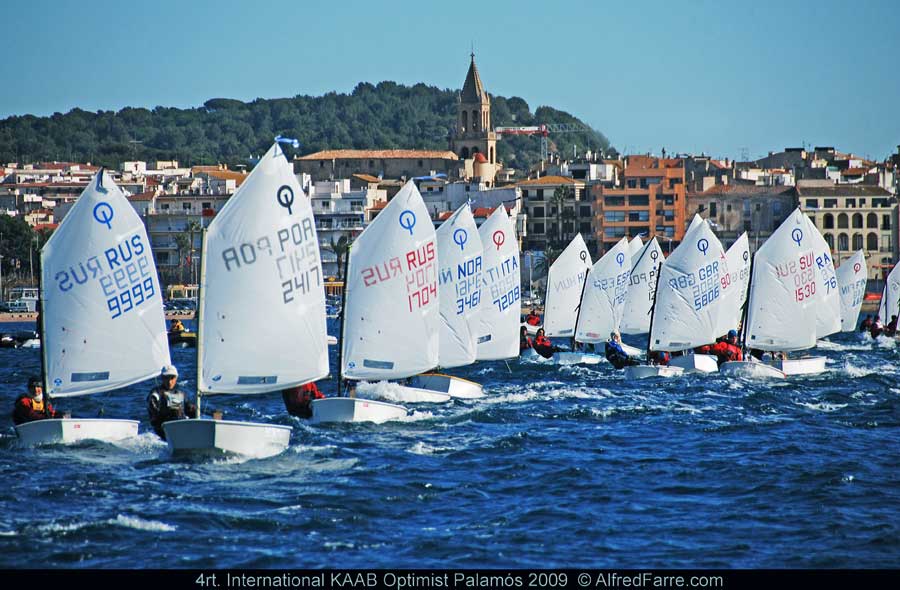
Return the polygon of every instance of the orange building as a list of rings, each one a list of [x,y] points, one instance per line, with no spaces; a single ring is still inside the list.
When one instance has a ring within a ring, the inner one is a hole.
[[[657,158],[646,156],[627,156],[619,187],[609,189],[598,184],[591,188],[594,206],[593,227],[602,254],[612,247],[624,236],[631,238],[640,235],[645,242],[656,235],[662,248],[668,253],[680,243],[686,228],[686,197],[684,160],[676,158]]]

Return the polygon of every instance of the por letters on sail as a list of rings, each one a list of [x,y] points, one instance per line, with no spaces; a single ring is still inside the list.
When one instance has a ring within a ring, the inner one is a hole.
[[[409,180],[353,243],[348,263],[347,288],[342,345],[343,376],[352,379],[394,379],[412,376],[430,370],[439,364],[440,315],[438,285],[438,256],[435,229],[421,195],[413,182]]]
[[[483,300],[483,245],[469,205],[465,203],[436,230],[439,266],[439,293],[441,322],[439,352],[439,366],[447,368],[469,365],[475,361],[477,352],[476,336],[477,330],[477,315]]]
[[[208,227],[204,249],[206,269],[201,281],[202,315],[199,390],[208,393],[256,394],[278,390],[316,380],[328,374],[324,289],[320,256],[312,209],[279,145],[275,143],[268,151]]]
[[[723,276],[723,287],[722,300],[717,334],[721,336],[732,330],[737,330],[740,323],[744,304],[746,300],[750,275],[750,266],[749,241],[745,231],[732,245],[726,252],[726,258],[728,273]]]
[[[644,245],[643,249],[632,258],[632,270],[629,281],[629,286],[619,331],[626,334],[646,334],[650,329],[650,314],[657,282],[656,277],[659,267],[664,260],[664,255],[655,237]]]
[[[612,331],[618,330],[628,290],[631,268],[631,258],[628,241],[624,237],[595,263],[588,274],[581,301],[576,330],[576,341],[584,343],[597,343],[606,341]]]
[[[546,336],[562,336],[571,337],[574,333],[578,307],[584,287],[584,282],[592,263],[584,240],[579,232],[549,268],[547,280],[547,292],[545,300],[544,328]]]
[[[747,347],[770,351],[791,351],[808,349],[814,346],[816,341],[816,315],[814,295],[818,290],[813,243],[809,236],[806,216],[798,209],[792,212],[755,254],[748,306]]]
[[[520,271],[519,251],[514,227],[502,203],[478,229],[484,247],[483,296],[484,302],[478,314],[477,351],[477,360],[499,360],[517,357],[519,353],[519,331],[521,322]]]
[[[892,317],[900,314],[900,264],[896,264],[888,276],[884,285],[879,312],[879,317],[884,324],[890,323]]]
[[[722,280],[728,273],[724,249],[708,224],[702,221],[685,234],[681,244],[671,254],[661,267],[651,334],[651,346],[652,350],[669,351],[685,350],[714,342],[718,334],[723,289]]]
[[[122,192],[102,169],[89,184],[41,252],[43,300],[42,307],[47,378],[50,394],[59,397],[96,393],[120,388],[158,375],[162,367],[171,362],[162,303],[163,298],[149,241],[142,221]]]
[[[817,291],[814,297],[817,320],[816,325],[816,336],[820,339],[841,330],[841,304],[838,283],[831,250],[824,238],[810,218],[806,216],[808,230],[814,252],[817,276]]]
[[[841,300],[841,315],[842,331],[847,332],[856,331],[860,309],[864,299],[868,272],[865,257],[863,251],[857,251],[852,257],[844,262],[836,271]]]

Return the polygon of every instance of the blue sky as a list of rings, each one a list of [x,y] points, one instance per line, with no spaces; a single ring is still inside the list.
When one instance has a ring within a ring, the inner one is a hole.
[[[792,2],[679,1],[617,2],[569,0],[565,3],[493,0],[444,2],[310,1],[175,1],[139,2],[34,0],[4,2],[4,33],[0,37],[4,88],[0,95],[0,116],[65,112],[76,106],[87,110],[118,109],[127,106],[196,106],[215,96],[247,100],[351,90],[360,81],[423,82],[443,88],[461,88],[472,44],[488,92],[524,98],[532,109],[544,104],[567,110],[606,134],[617,148],[635,152],[683,151],[735,158],[745,151],[752,158],[789,146],[827,145],[880,159],[895,151],[900,141],[900,5],[892,0]]]

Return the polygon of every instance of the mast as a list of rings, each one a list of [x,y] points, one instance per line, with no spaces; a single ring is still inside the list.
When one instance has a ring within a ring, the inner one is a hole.
[[[581,295],[579,300],[579,304],[577,308],[574,332],[572,337],[573,345],[573,352],[575,349],[575,344],[577,340],[578,323],[580,318],[581,312],[583,305],[583,298],[585,293],[586,287],[587,282],[590,274],[591,268],[585,269],[585,278],[582,286],[582,290]]]
[[[349,265],[349,259],[352,245],[348,243],[346,258],[344,262],[344,287],[342,293],[342,305],[339,319],[340,327],[339,326],[340,339],[338,349],[338,357],[337,362],[338,366],[337,377],[337,387],[338,397],[341,397],[342,389],[342,369],[345,322],[344,323],[345,316],[347,293],[349,285],[348,269]]]
[[[198,303],[196,315],[197,331],[197,364],[196,368],[197,380],[196,411],[195,418],[199,419],[201,415],[201,379],[203,348],[203,318],[205,310],[205,304],[204,293],[206,277],[206,258],[207,228],[202,228],[201,233],[200,266],[200,275],[198,281]]]
[[[41,379],[43,394],[46,399],[44,405],[44,414],[49,416],[50,397],[48,384],[47,365],[47,360],[48,348],[46,338],[44,305],[43,272],[43,260],[41,260],[41,266],[38,278],[39,282],[38,289],[38,303],[39,307],[38,316],[38,329],[40,345],[41,363]]]
[[[741,337],[742,347],[744,351],[748,350],[746,345],[748,328],[747,323],[749,316],[749,311],[752,294],[752,283],[754,263],[755,256],[751,257],[749,270],[750,274],[748,281],[747,292],[747,296],[745,300],[741,323]]]
[[[651,316],[650,321],[650,325],[648,333],[647,348],[647,363],[650,364],[650,355],[652,335],[652,329],[655,312],[655,306],[657,297],[659,280],[661,272],[662,262],[656,268],[656,281],[650,313]]]

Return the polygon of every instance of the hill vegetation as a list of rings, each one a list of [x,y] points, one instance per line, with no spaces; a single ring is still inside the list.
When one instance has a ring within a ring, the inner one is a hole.
[[[302,155],[326,149],[447,149],[447,138],[456,116],[457,91],[419,84],[406,86],[387,81],[377,84],[359,83],[350,94],[328,93],[322,96],[300,96],[278,99],[257,99],[248,103],[226,98],[209,99],[201,107],[186,109],[159,107],[152,109],[127,107],[119,111],[90,112],[77,108],[47,117],[15,116],[0,120],[0,162],[76,161],[115,166],[126,160],[177,160],[183,165],[223,163],[245,165],[250,157],[264,152],[277,134],[300,139]],[[492,96],[492,122],[494,126],[531,125],[542,123],[582,123],[575,116],[548,106],[538,107],[533,113],[523,98]],[[540,160],[540,142],[537,137],[504,137],[498,144],[498,157],[509,167],[524,169]],[[551,148],[570,155],[574,143],[581,154],[587,149],[607,151],[610,142],[598,131],[551,135]]]

